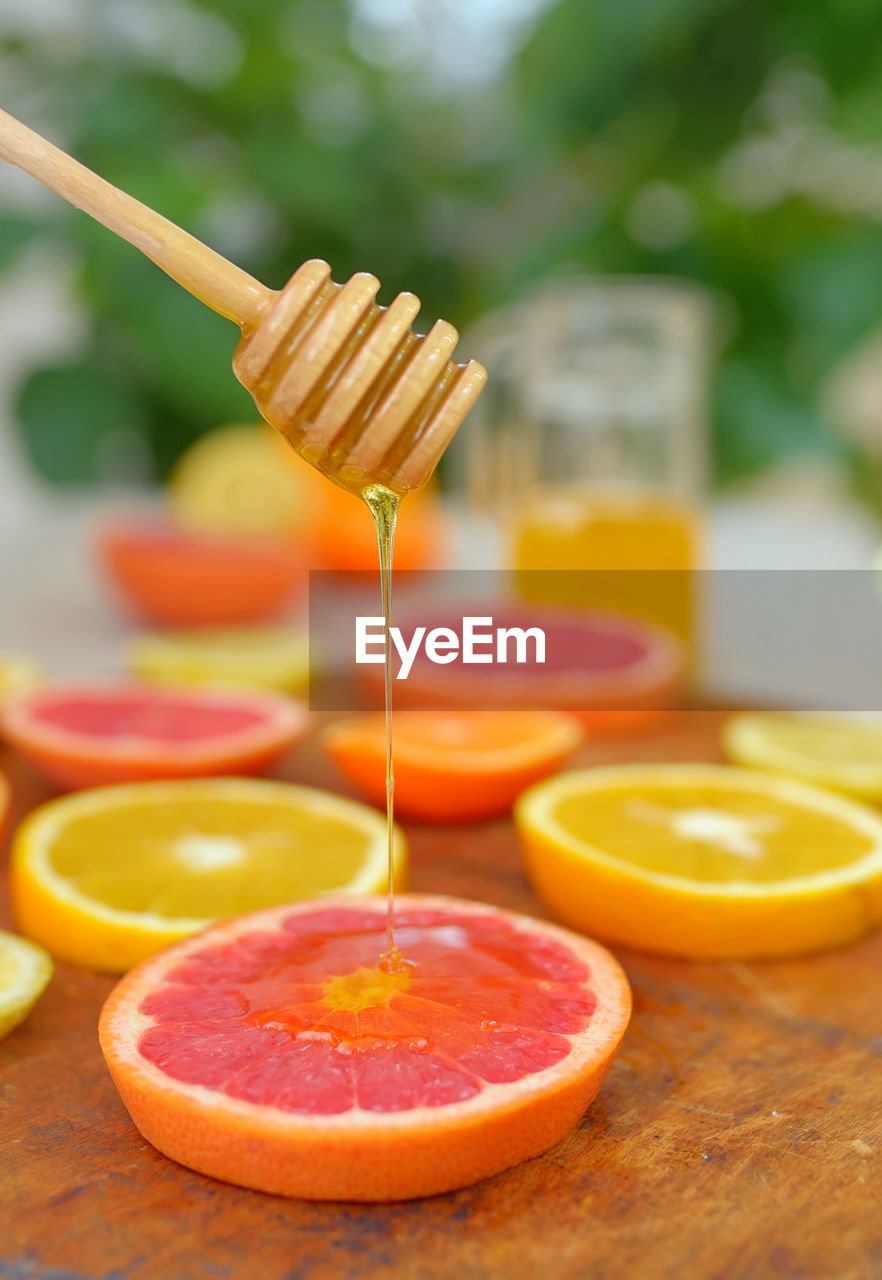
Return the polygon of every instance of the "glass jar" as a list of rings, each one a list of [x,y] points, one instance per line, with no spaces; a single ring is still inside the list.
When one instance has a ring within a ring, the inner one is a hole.
[[[496,504],[509,566],[517,570],[520,593],[531,601],[613,609],[644,618],[668,629],[695,654],[695,572],[702,564],[702,510],[706,489],[706,392],[712,312],[706,293],[683,282],[629,277],[590,277],[553,284],[477,331],[476,355],[486,360],[496,392],[483,406],[471,438],[467,468],[473,500],[480,506],[496,477]]]

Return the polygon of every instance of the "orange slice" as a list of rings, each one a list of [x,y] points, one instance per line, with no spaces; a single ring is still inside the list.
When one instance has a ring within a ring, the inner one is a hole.
[[[103,685],[73,684],[52,686],[12,701],[3,711],[0,720],[6,737],[29,762],[60,787],[74,788],[145,779],[262,772],[276,762],[306,730],[308,716],[303,706],[279,695],[253,690],[166,689],[150,685]]]
[[[404,711],[395,713],[393,725],[396,811],[403,817],[442,822],[465,822],[504,815],[524,787],[556,771],[581,743],[585,734],[579,722],[564,713],[536,711]],[[374,804],[385,805],[385,719],[380,714],[342,720],[324,731],[322,743],[346,777]]]
[[[268,1192],[312,1199],[382,1201],[430,1195],[467,1185],[551,1148],[576,1124],[602,1083],[629,1020],[628,981],[604,948],[547,924],[483,905],[442,898],[405,896],[397,905],[397,941],[408,963],[384,969],[377,964],[385,945],[385,904],[358,898],[285,907],[224,923],[149,960],[122,980],[106,1002],[100,1021],[100,1043],[115,1083],[139,1131],[164,1154],[201,1173]]]
[[[539,896],[566,923],[641,950],[707,959],[786,956],[837,946],[857,938],[882,919],[882,816],[867,807],[807,784],[771,775],[715,765],[632,765],[566,773],[533,788],[519,799],[515,812],[529,874]]]
[[[388,855],[385,818],[362,804],[315,789],[266,780],[224,778],[144,783],[95,789],[56,799],[36,809],[16,831],[11,862],[11,894],[16,917],[23,932],[62,959],[91,969],[122,972],[165,946],[228,916],[330,893],[370,894],[388,888]],[[398,830],[394,838],[395,883],[404,883],[407,849]]]
[[[121,597],[137,615],[155,624],[174,626],[222,626],[266,619],[278,614],[307,583],[307,560],[302,548],[291,538],[186,531],[164,520],[130,516],[108,521],[99,531],[96,545],[99,559]]]

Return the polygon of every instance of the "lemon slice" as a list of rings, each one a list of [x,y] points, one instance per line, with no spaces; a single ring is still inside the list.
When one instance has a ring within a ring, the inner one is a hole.
[[[136,677],[159,683],[193,685],[217,685],[267,688],[290,693],[302,691],[309,683],[309,637],[305,631],[291,628],[237,628],[217,630],[199,629],[139,636],[130,644],[126,658],[127,669]]]
[[[61,958],[85,967],[114,972],[123,971],[155,951],[216,921],[257,909],[333,893],[383,892],[388,882],[385,817],[366,806],[320,790],[273,781],[225,778],[136,784],[97,789],[54,800],[34,811],[19,828],[13,844],[11,883],[14,910],[23,932]],[[401,885],[406,858],[405,839],[395,832],[396,885]]]
[[[5,1036],[24,1020],[49,982],[53,969],[49,955],[40,947],[5,931],[0,931],[0,1038]]]
[[[186,451],[172,474],[169,485],[169,495],[174,515],[184,528],[206,532],[276,534],[301,527],[309,488],[289,446],[266,424],[231,424],[212,431],[200,439]]]
[[[34,660],[24,655],[0,652],[0,708],[9,699],[20,694],[28,693],[41,685],[44,679],[42,669]]]
[[[763,773],[712,765],[630,765],[563,774],[531,789],[519,799],[515,812],[530,876],[539,895],[564,921],[583,930],[643,950],[699,958],[732,958],[791,955],[843,944],[861,935],[882,919],[882,817],[867,807],[807,784]]]
[[[803,779],[873,801],[882,801],[882,721],[879,717],[814,714],[785,714],[757,713],[738,716],[729,721],[723,730],[723,741],[727,754],[739,764]]]

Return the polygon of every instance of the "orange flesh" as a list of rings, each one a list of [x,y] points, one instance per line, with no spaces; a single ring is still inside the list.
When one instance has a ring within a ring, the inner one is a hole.
[[[382,1113],[453,1104],[476,1096],[489,1084],[515,1081],[558,1063],[571,1052],[569,1038],[587,1029],[597,1004],[586,965],[565,946],[549,938],[522,933],[496,914],[467,915],[411,906],[396,912],[396,938],[409,964],[390,972],[376,966],[385,941],[385,916],[381,908],[328,908],[289,916],[276,931],[261,930],[196,954],[170,971],[165,986],[144,998],[140,1012],[154,1021],[140,1036],[140,1054],[170,1077],[245,1101],[306,1115],[337,1114],[354,1109]]]
[[[395,737],[398,750],[404,752],[410,747],[427,754],[436,752],[439,764],[448,759],[461,763],[463,753],[491,753],[535,745],[541,753],[550,730],[558,729],[558,717],[553,713],[508,710],[496,711],[432,711],[406,710],[395,716]],[[373,717],[363,719],[360,726],[365,745],[372,746],[378,738],[383,719]]]

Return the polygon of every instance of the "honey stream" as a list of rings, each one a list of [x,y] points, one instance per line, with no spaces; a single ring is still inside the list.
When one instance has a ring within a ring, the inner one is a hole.
[[[379,555],[382,608],[384,623],[384,693],[385,715],[385,782],[388,881],[386,930],[386,948],[379,960],[379,968],[387,973],[400,972],[410,966],[396,946],[394,909],[395,873],[394,846],[394,777],[393,754],[392,693],[391,591],[394,538],[401,496],[379,483],[363,489],[361,496],[373,514],[376,529]]]

